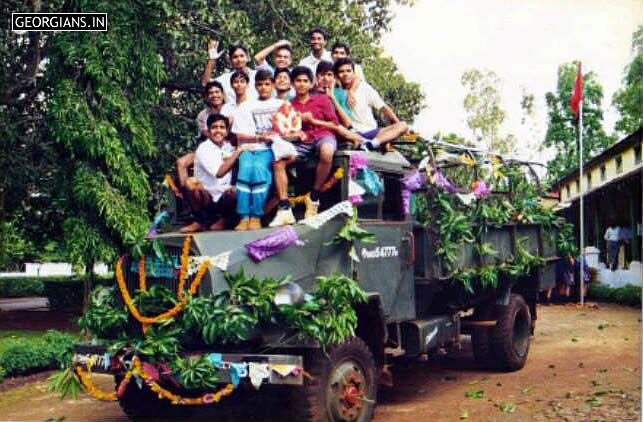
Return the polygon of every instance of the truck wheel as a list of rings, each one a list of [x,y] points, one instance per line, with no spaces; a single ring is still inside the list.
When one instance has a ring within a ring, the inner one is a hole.
[[[375,361],[367,345],[359,338],[354,337],[341,344],[327,347],[327,356],[323,353],[318,351],[310,356],[307,369],[315,380],[304,379],[306,383],[303,389],[297,388],[292,390],[294,395],[295,411],[299,413],[295,419],[299,422],[371,422],[375,408],[377,387]]]
[[[119,399],[119,404],[124,413],[133,421],[168,420],[186,419],[190,417],[194,410],[194,406],[179,406],[173,405],[165,399],[161,399],[145,385],[140,390],[133,378],[126,388],[124,394]],[[116,387],[120,384],[122,377],[115,377]]]
[[[514,371],[520,369],[525,365],[529,349],[531,328],[531,314],[529,308],[520,294],[512,294],[507,306],[501,306],[497,307],[497,325],[493,328],[491,341],[493,354],[500,367],[505,370]]]
[[[492,347],[491,343],[492,327],[473,327],[471,334],[471,340],[474,356],[476,361],[488,368],[492,367],[495,363],[495,359],[493,355]],[[475,320],[489,320],[494,318],[494,304],[481,304],[475,308]]]

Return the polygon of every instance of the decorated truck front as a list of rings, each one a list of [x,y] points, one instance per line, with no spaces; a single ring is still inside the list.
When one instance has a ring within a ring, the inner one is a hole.
[[[110,293],[100,289],[92,295],[93,306],[81,320],[81,326],[93,334],[94,345],[78,345],[71,366],[58,377],[59,386],[81,382],[89,392],[100,399],[117,400],[131,418],[163,415],[186,416],[190,406],[239,399],[245,390],[268,395],[265,385],[277,385],[292,407],[288,411],[296,421],[369,421],[373,414],[378,383],[393,384],[390,368],[396,357],[426,354],[459,346],[462,333],[471,334],[476,358],[490,366],[514,371],[524,366],[534,325],[537,293],[553,283],[552,266],[568,240],[562,223],[536,202],[534,192],[520,192],[535,181],[518,170],[520,163],[498,162],[480,154],[464,151],[473,163],[444,145],[424,144],[428,150],[419,166],[413,166],[397,151],[381,153],[339,152],[335,160],[335,181],[322,196],[321,214],[290,227],[242,232],[207,232],[186,236],[171,230],[154,236],[155,254],[138,259],[123,256],[116,267],[118,287]],[[116,392],[98,392],[87,374],[93,370],[115,375]],[[473,190],[471,179],[485,183],[486,192]],[[291,202],[297,205],[299,192],[294,191]],[[306,168],[300,168],[299,177],[306,178]],[[181,213],[175,208],[170,213],[175,218]]]

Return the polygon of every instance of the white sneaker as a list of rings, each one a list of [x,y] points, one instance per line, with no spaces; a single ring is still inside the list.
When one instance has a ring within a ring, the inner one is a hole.
[[[277,214],[269,225],[269,227],[277,227],[295,224],[296,221],[291,208],[286,209],[278,209]]]
[[[319,200],[315,201],[312,201],[309,194],[307,197],[306,195],[305,205],[306,209],[305,214],[305,218],[315,217],[318,213],[319,204],[320,204]]]

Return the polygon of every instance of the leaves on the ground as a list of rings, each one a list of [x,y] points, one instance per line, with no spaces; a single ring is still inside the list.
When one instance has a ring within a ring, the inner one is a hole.
[[[520,393],[523,395],[529,394],[533,389],[532,387],[528,387],[523,389],[522,389]]]
[[[608,323],[602,323],[597,326],[598,330],[602,330],[610,326],[609,325]]]
[[[475,399],[482,399],[484,396],[484,390],[473,390],[466,392],[465,395],[466,398]]]
[[[578,364],[578,368],[584,368],[584,364],[583,362],[579,362]]]
[[[580,340],[576,337],[572,337],[571,340],[573,342],[577,342]]]
[[[592,380],[591,382],[592,386],[600,386],[601,384],[602,383],[598,380]]]
[[[461,421],[462,420],[465,420],[469,418],[469,414],[467,410],[462,410],[459,417]]]
[[[601,404],[601,400],[600,399],[596,397],[592,397],[592,398],[585,400],[585,403],[593,407],[598,406]]]
[[[565,398],[569,399],[573,399],[576,398],[575,393],[572,391],[570,391],[566,393]]]
[[[516,409],[516,407],[513,403],[509,402],[505,402],[500,405],[500,410],[505,413],[514,413]]]
[[[556,367],[554,364],[550,364],[549,363],[548,368],[553,369]]]

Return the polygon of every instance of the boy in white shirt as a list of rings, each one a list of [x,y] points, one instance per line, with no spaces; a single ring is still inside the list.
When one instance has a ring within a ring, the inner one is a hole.
[[[361,136],[369,140],[365,145],[367,149],[373,149],[378,148],[395,139],[408,131],[408,125],[404,122],[400,121],[391,108],[385,103],[377,92],[365,81],[360,82],[354,93],[355,99],[355,106],[345,111],[349,114],[353,129],[358,132]],[[334,71],[342,86],[342,89],[348,89],[351,85],[355,77],[355,65],[351,58],[339,58],[334,64]],[[392,124],[383,128],[378,128],[377,122],[373,114],[372,109],[380,111]]]
[[[235,192],[231,184],[231,169],[241,154],[247,147],[234,148],[227,139],[229,122],[227,117],[217,113],[208,117],[207,123],[209,130],[207,140],[199,144],[195,153],[194,166],[194,176],[187,179],[185,186],[185,193],[195,217],[195,222],[184,227],[179,231],[186,233],[201,231],[207,228],[211,230],[220,230],[226,227],[234,217]]]

